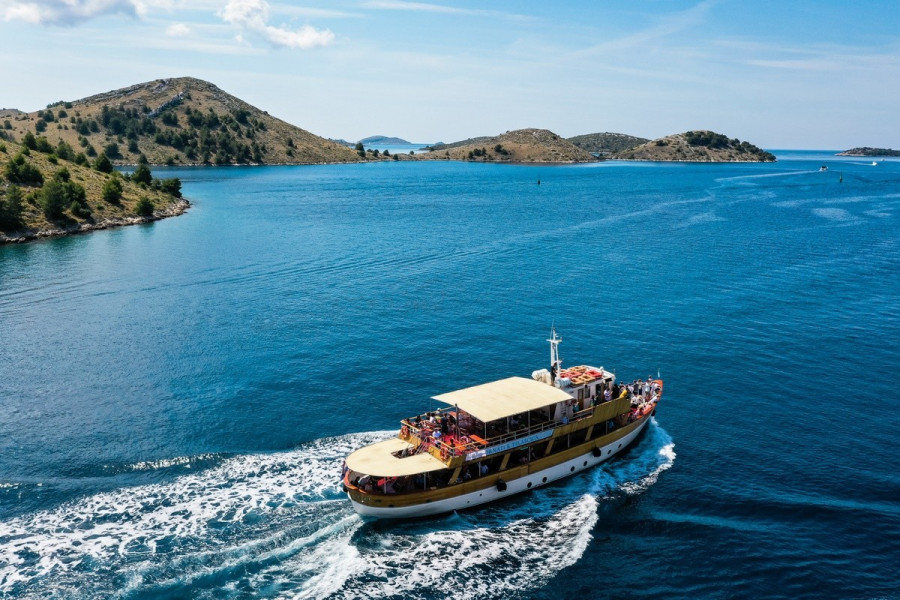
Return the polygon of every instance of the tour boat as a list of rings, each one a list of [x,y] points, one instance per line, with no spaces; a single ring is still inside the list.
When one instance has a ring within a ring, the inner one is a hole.
[[[654,415],[664,384],[658,377],[619,385],[614,374],[603,368],[584,365],[563,369],[557,348],[561,340],[552,329],[550,340],[550,368],[533,371],[531,378],[512,377],[434,396],[446,407],[403,420],[397,436],[359,449],[347,456],[342,472],[343,486],[355,510],[363,516],[381,518],[409,518],[429,516],[472,507],[540,487],[606,461],[621,453],[634,441]]]

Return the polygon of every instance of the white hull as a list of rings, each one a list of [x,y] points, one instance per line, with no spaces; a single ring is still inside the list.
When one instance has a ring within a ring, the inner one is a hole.
[[[504,491],[500,491],[494,486],[466,494],[434,502],[402,507],[375,507],[358,503],[350,498],[356,512],[364,516],[389,519],[425,517],[473,507],[545,485],[597,465],[610,459],[628,447],[650,420],[649,416],[642,419],[640,423],[633,431],[609,444],[601,447],[602,451],[601,456],[594,456],[593,450],[552,467],[506,482],[508,488]]]

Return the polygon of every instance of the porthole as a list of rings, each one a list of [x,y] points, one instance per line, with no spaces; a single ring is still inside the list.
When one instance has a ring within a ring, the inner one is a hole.
[[[547,482],[547,478],[546,476],[542,478],[542,482],[545,483]]]
[[[587,466],[588,465],[588,461],[584,461],[583,466]]]
[[[618,448],[621,448],[622,446],[621,442],[618,446]]]
[[[528,482],[527,487],[530,488],[532,487],[532,482]]]
[[[608,455],[611,454],[611,450],[612,449],[608,450]]]
[[[575,470],[575,466],[571,466],[570,468],[570,472],[574,472]]]

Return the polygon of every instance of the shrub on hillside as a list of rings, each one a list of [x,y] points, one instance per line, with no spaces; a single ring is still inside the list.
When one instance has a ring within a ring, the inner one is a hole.
[[[153,203],[146,197],[141,197],[137,203],[135,209],[136,214],[140,216],[148,217],[153,215],[154,207]]]
[[[4,175],[10,183],[39,187],[44,184],[44,178],[41,172],[33,165],[26,160],[23,153],[19,153],[14,157],[10,158],[4,170]]]
[[[105,173],[111,173],[113,170],[113,166],[111,162],[105,153],[101,153],[94,162],[94,167],[97,171]]]
[[[146,163],[139,164],[134,172],[131,176],[131,180],[139,184],[151,185],[152,179],[152,175],[150,169]]]
[[[104,147],[104,152],[108,158],[115,159],[122,158],[122,156],[118,146],[116,143],[110,143]]]
[[[181,185],[180,178],[170,178],[168,179],[157,179],[153,181],[153,188],[177,198],[182,198]]]
[[[118,204],[121,200],[123,189],[122,183],[118,177],[112,177],[105,182],[102,191],[102,200],[111,204]]]
[[[39,203],[46,218],[51,221],[59,219],[67,205],[66,198],[66,192],[62,182],[55,180],[50,180],[43,188],[39,197]]]
[[[18,186],[11,184],[6,189],[5,193],[0,194],[0,229],[7,231],[17,229],[22,226],[23,194]]]

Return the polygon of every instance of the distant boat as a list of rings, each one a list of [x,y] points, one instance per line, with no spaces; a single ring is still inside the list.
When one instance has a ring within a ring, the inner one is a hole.
[[[825,165],[822,165],[819,170],[821,172],[827,171],[828,169],[829,168]]]
[[[878,164],[878,162],[876,161],[874,161],[870,164],[873,166],[877,166]]]

